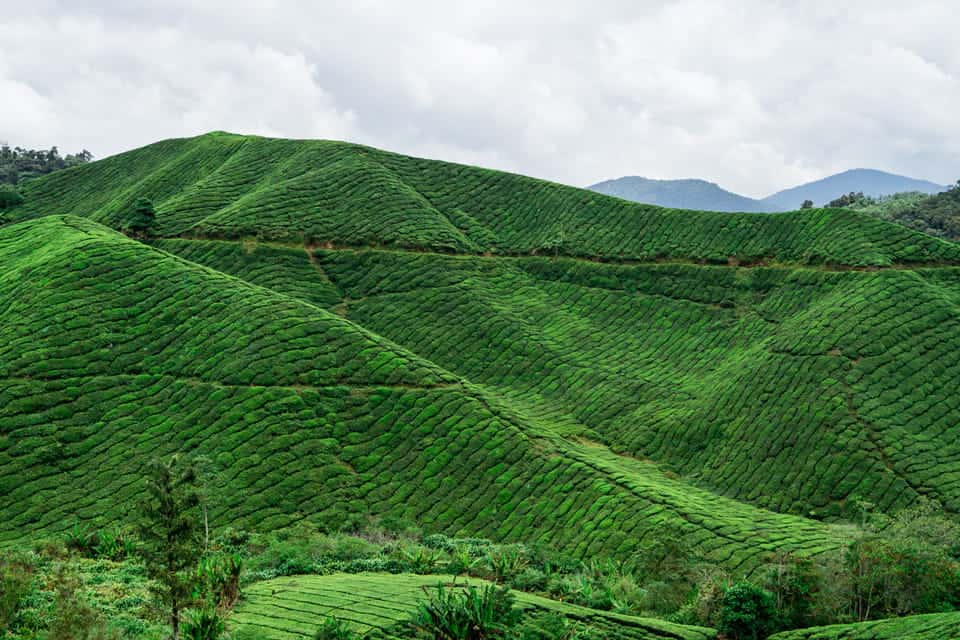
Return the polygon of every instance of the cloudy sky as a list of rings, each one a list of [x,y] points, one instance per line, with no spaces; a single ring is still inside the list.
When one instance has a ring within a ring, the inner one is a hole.
[[[850,167],[872,167],[951,184],[960,176],[960,16],[952,0],[829,0],[679,0],[671,2],[635,0],[482,0],[459,1],[347,0],[237,2],[224,0],[108,1],[0,0],[0,141],[37,148],[57,144],[63,152],[87,148],[100,157],[164,138],[220,130],[290,137],[346,139],[406,153],[496,167],[578,185],[630,174],[659,178],[702,177],[748,195],[757,196]]]

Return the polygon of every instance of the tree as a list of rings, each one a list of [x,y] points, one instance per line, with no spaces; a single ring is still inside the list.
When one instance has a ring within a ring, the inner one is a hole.
[[[154,592],[169,609],[173,640],[179,640],[180,613],[191,602],[196,571],[200,555],[200,548],[198,531],[199,481],[196,467],[175,455],[167,462],[155,461],[150,464],[146,485],[147,495],[141,504],[141,514],[138,531],[141,542],[139,551],[145,563],[148,575],[155,581]]]
[[[819,596],[818,576],[812,560],[779,552],[765,569],[763,587],[773,595],[779,629],[792,629],[812,626],[814,600]]]
[[[15,188],[4,185],[0,185],[0,211],[12,208],[24,202],[24,198]]]
[[[814,204],[812,200],[808,199],[807,199],[803,201],[801,205],[801,209],[809,209],[813,208]]]
[[[48,150],[34,150],[17,147],[11,149],[6,143],[0,143],[0,183],[15,185],[24,180],[90,162],[93,158],[92,154],[87,150],[61,157],[57,147],[52,147]]]
[[[831,208],[843,208],[853,206],[853,205],[862,206],[869,204],[873,204],[877,201],[867,196],[862,192],[852,192],[843,195],[829,202],[827,206]]]
[[[133,212],[127,225],[127,229],[136,233],[146,233],[152,228],[155,222],[155,211],[153,203],[149,199],[140,197],[135,201]]]
[[[775,629],[776,611],[774,596],[767,591],[749,582],[740,582],[727,589],[723,595],[719,617],[719,632],[732,640],[763,640]]]

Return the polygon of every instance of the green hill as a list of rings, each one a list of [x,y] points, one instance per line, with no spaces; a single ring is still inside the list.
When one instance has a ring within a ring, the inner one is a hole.
[[[799,630],[776,634],[769,640],[955,640],[960,638],[960,613],[945,613],[914,616],[847,625],[836,625]]]
[[[955,516],[960,510],[960,246],[844,209],[776,214],[720,214],[665,210],[520,176],[408,157],[339,142],[273,140],[218,133],[157,144],[30,181],[0,233],[0,545],[13,545],[83,524],[129,522],[148,460],[180,451],[208,456],[217,470],[210,489],[212,519],[219,525],[267,531],[303,522],[334,530],[380,516],[410,521],[431,532],[542,544],[580,558],[629,558],[654,540],[668,535],[735,575],[751,572],[776,551],[815,556],[838,549],[848,530],[830,523],[856,515],[860,498],[890,513],[930,496]],[[116,232],[141,196],[157,205],[157,228],[142,243]]]
[[[349,624],[358,631],[366,633],[373,629],[384,630],[383,638],[403,637],[390,632],[391,627],[409,618],[418,601],[426,599],[426,593],[440,582],[450,585],[450,578],[404,574],[337,574],[321,576],[297,576],[260,582],[250,589],[247,599],[233,617],[232,622],[238,629],[255,629],[271,640],[292,640],[311,636],[327,617],[333,616]],[[522,592],[515,592],[517,604],[528,613],[549,612],[560,614],[611,640],[654,640],[660,638],[675,640],[707,640],[715,636],[714,630],[673,624],[662,621],[614,614],[558,602]],[[472,579],[466,582],[462,577],[456,584],[482,585],[483,581]]]
[[[403,156],[341,142],[280,140],[215,133],[190,139],[170,140],[45,177],[23,187],[28,203],[14,213],[19,218],[59,213],[89,217],[108,226],[117,226],[139,197],[148,197],[158,206],[159,234],[233,238],[251,236],[275,240],[308,240],[313,244],[400,247],[474,253],[528,254],[540,252],[614,259],[703,261],[716,263],[765,261],[852,266],[960,262],[960,247],[887,225],[868,216],[836,209],[775,215],[747,214],[720,216],[704,212],[666,210],[512,174]]]
[[[0,261],[7,266],[0,288],[6,321],[0,329],[0,423],[4,437],[0,441],[0,540],[13,541],[69,528],[75,522],[123,522],[139,490],[141,470],[150,458],[182,450],[209,455],[222,471],[216,479],[214,517],[218,522],[263,529],[308,520],[329,528],[371,513],[412,518],[432,530],[488,535],[503,540],[536,540],[579,555],[628,553],[661,526],[689,536],[703,556],[736,567],[749,567],[775,546],[812,554],[833,547],[833,536],[819,524],[754,508],[672,480],[654,466],[621,458],[601,447],[562,440],[535,416],[525,416],[494,395],[316,305],[214,271],[138,243],[85,219],[56,216],[0,228]]]
[[[454,256],[396,251],[293,249],[274,245],[190,240],[162,240],[157,247],[280,291],[314,300],[484,388],[522,414],[563,435],[576,435],[607,443],[619,451],[654,460],[721,493],[775,510],[827,517],[852,513],[851,496],[864,497],[890,511],[908,505],[920,494],[935,497],[954,511],[960,509],[960,449],[951,433],[958,415],[954,379],[960,347],[956,269],[861,271],[832,271],[792,268],[729,268],[676,264],[620,265],[559,258]]]

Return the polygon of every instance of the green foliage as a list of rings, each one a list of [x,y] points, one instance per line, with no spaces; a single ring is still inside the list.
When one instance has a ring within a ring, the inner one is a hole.
[[[194,599],[206,602],[209,608],[220,610],[230,610],[240,598],[241,593],[240,582],[243,565],[243,559],[240,553],[215,553],[202,556],[197,564],[194,582]]]
[[[517,578],[529,565],[529,560],[523,547],[518,545],[493,548],[488,554],[485,559],[491,577],[495,582],[502,583],[509,582]]]
[[[143,234],[151,230],[155,223],[156,214],[153,203],[148,198],[138,198],[134,204],[133,209],[125,226],[126,229],[135,233]]]
[[[33,568],[31,564],[15,556],[5,554],[0,557],[0,632],[10,630],[13,626],[25,598],[31,591],[33,583]]]
[[[879,527],[847,555],[837,530],[818,521],[855,516],[853,496],[862,495],[888,514],[931,494],[951,513],[960,512],[956,438],[960,328],[954,309],[960,297],[960,248],[848,210],[765,216],[675,213],[498,172],[412,159],[350,145],[253,139],[220,134],[164,143],[24,184],[17,218],[45,217],[0,230],[0,305],[14,322],[0,322],[0,543],[19,542],[28,530],[61,534],[74,514],[104,523],[95,544],[87,533],[74,546],[93,557],[121,557],[110,533],[141,493],[136,476],[148,457],[183,450],[208,455],[223,472],[211,480],[211,512],[234,526],[267,533],[303,521],[311,534],[266,540],[264,554],[247,562],[249,579],[314,572],[425,571],[476,574],[614,611],[716,615],[716,577],[696,591],[698,565],[718,564],[737,578],[748,573],[774,591],[785,619],[853,616],[851,557],[869,559],[867,576],[902,594],[870,604],[871,612],[953,606],[949,590],[907,592],[907,578],[927,571],[949,586],[949,558],[928,553],[927,542],[892,543]],[[575,558],[632,560],[615,568],[593,565],[554,571],[526,548],[522,554],[440,538],[371,549],[352,536],[318,538],[318,531],[354,530],[368,516],[412,522],[430,531],[543,542]],[[808,584],[789,571],[769,585],[763,567],[772,549],[797,557],[835,558],[838,579],[818,582],[813,613],[791,609]],[[124,225],[142,195],[163,210],[147,247],[105,229]],[[909,559],[909,567],[883,571],[898,558]]]
[[[911,616],[871,622],[825,626],[779,633],[771,636],[771,640],[957,640],[960,636],[960,613],[948,613]]]
[[[200,553],[198,532],[199,514],[198,480],[196,468],[176,455],[165,462],[155,460],[150,464],[146,485],[147,497],[141,502],[138,532],[141,543],[138,550],[145,563],[148,575],[155,581],[154,593],[168,609],[174,640],[179,640],[180,613],[192,600],[196,570]]]
[[[507,638],[520,619],[520,612],[514,608],[515,598],[508,589],[487,585],[481,588],[470,586],[463,589],[446,588],[441,582],[428,600],[420,602],[411,620],[411,624],[420,637],[438,640],[485,640],[499,638]]]
[[[857,200],[847,205],[858,211],[900,224],[911,229],[955,241],[960,240],[960,182],[947,191],[933,195],[916,192],[907,192],[876,199],[865,198]]]
[[[349,621],[356,633],[364,637],[406,640],[414,636],[415,630],[406,621],[419,603],[436,598],[438,577],[412,574],[335,574],[283,577],[252,584],[246,590],[245,597],[231,618],[231,625],[240,630],[261,629],[277,640],[292,635],[313,635],[335,610],[336,616]],[[557,631],[575,640],[597,640],[712,640],[716,635],[713,630],[592,610],[522,592],[512,592],[515,603],[508,617],[519,616],[509,638],[547,639],[551,631]],[[481,606],[483,589],[497,590],[497,585],[471,579],[465,582],[444,585],[445,601],[454,600],[441,610],[448,613],[451,609],[460,613],[447,615],[434,611],[429,619],[455,620],[477,617],[488,619],[492,616],[471,611],[464,612],[458,606],[470,601],[475,608]],[[468,601],[469,585],[474,588],[475,599]]]
[[[25,201],[24,198],[20,192],[14,188],[9,186],[0,184],[0,211],[13,208],[21,204]]]
[[[719,613],[719,632],[731,640],[762,640],[775,630],[776,616],[775,601],[773,595],[760,587],[748,582],[740,582],[727,589],[723,596]]]
[[[827,207],[836,208],[840,208],[854,206],[871,204],[876,201],[866,196],[865,196],[863,192],[851,192],[831,201],[827,205]]]
[[[63,640],[110,640],[118,638],[118,633],[107,629],[106,621],[102,613],[82,596],[82,583],[76,573],[76,568],[60,565],[53,579],[56,595],[54,606],[54,613],[47,629],[47,636],[52,639]]]
[[[406,564],[414,573],[423,574],[429,574],[434,573],[440,561],[441,556],[439,552],[430,548],[418,545],[401,548],[401,557]]]
[[[71,167],[89,163],[93,157],[89,151],[84,150],[76,154],[69,154],[65,157],[60,156],[57,146],[47,150],[33,150],[17,147],[11,148],[5,144],[0,147],[0,184],[10,184],[14,185],[25,180]]]
[[[189,139],[169,140],[111,157],[74,171],[57,173],[26,185],[25,217],[59,212],[85,216],[114,227],[123,221],[137,196],[148,197],[165,213],[153,235],[307,242],[311,247],[364,246],[426,249],[445,252],[526,255],[533,253],[639,260],[671,259],[726,264],[732,256],[742,263],[762,260],[808,264],[879,265],[957,260],[958,250],[866,216],[826,210],[764,215],[737,213],[721,216],[705,212],[668,210],[512,174],[408,157],[341,142],[281,140],[216,133]]]
[[[547,613],[538,615],[527,616],[518,627],[515,633],[516,640],[601,640],[601,636],[597,632],[582,624],[571,620],[565,616],[554,613]]]
[[[773,595],[775,608],[777,612],[776,627],[780,629],[794,629],[813,625],[815,621],[814,616],[815,601],[820,597],[819,579],[814,562],[808,558],[800,558],[786,554],[779,554],[765,570],[762,587]]]
[[[314,640],[357,640],[358,636],[350,626],[337,618],[331,616],[327,618],[314,635]]]
[[[187,611],[182,627],[182,637],[186,640],[219,640],[224,636],[225,628],[225,621],[220,612],[213,608],[206,607]]]

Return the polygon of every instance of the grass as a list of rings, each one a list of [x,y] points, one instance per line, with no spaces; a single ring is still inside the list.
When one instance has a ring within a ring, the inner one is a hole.
[[[836,625],[785,632],[772,636],[770,640],[955,640],[960,638],[960,613],[942,613],[916,616],[845,625]]]
[[[333,616],[351,625],[356,631],[364,633],[374,629],[382,629],[386,638],[394,637],[389,629],[398,623],[409,619],[419,600],[425,600],[438,582],[451,583],[451,577],[365,573],[361,574],[336,574],[321,576],[310,575],[278,578],[257,583],[247,589],[245,599],[231,618],[232,627],[238,629],[256,629],[272,640],[291,640],[311,636],[327,617]],[[715,636],[713,630],[597,611],[516,591],[518,606],[528,612],[554,612],[581,623],[608,638],[627,640],[653,640],[657,638],[669,638],[673,640],[706,640]],[[456,584],[482,585],[482,580],[458,578]]]

